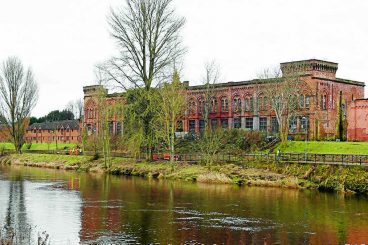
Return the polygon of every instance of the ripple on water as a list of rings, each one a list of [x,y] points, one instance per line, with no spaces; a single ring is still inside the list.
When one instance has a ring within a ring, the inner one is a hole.
[[[202,227],[221,229],[229,229],[239,231],[239,230],[243,231],[256,232],[263,230],[275,229],[278,225],[274,222],[270,220],[263,219],[257,218],[247,218],[234,216],[230,216],[226,214],[217,212],[202,212],[195,210],[181,209],[179,210],[177,209],[173,211],[179,215],[173,223],[176,224],[183,224],[186,228],[190,227],[194,227],[198,225],[199,221]],[[183,227],[179,228],[183,230]]]

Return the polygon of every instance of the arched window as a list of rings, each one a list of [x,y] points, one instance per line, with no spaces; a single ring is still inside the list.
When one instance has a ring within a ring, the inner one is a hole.
[[[217,104],[217,99],[213,97],[211,100],[211,113],[216,113],[217,112],[218,102]]]
[[[264,111],[268,110],[269,102],[267,97],[264,97],[263,100],[263,110],[266,110]]]
[[[226,97],[222,97],[224,98],[221,98],[221,111],[224,112],[228,112],[228,99]]]
[[[248,111],[246,112],[250,111],[250,103],[249,98],[245,98],[245,111]]]
[[[257,104],[256,104],[258,112],[259,111],[263,110],[263,96],[261,95],[259,95],[257,99]]]
[[[241,112],[241,107],[242,109],[241,105],[242,107],[241,98],[237,96],[235,98],[234,96],[233,103],[233,112]]]
[[[305,96],[304,95],[300,95],[299,100],[299,106],[300,108],[304,108],[305,106]]]
[[[324,94],[322,95],[321,96],[321,104],[320,108],[323,110],[326,110],[327,108],[327,96],[328,95]]]
[[[305,99],[305,108],[310,108],[311,101],[311,97],[310,96],[306,96]]]
[[[195,113],[196,109],[195,111],[196,105],[196,104],[194,100],[190,100],[188,104],[188,105],[189,114],[195,114]]]
[[[251,96],[247,96],[245,99],[245,111],[250,112],[248,111],[253,111],[253,98]]]
[[[205,100],[202,98],[198,98],[198,113],[204,114],[205,104]]]

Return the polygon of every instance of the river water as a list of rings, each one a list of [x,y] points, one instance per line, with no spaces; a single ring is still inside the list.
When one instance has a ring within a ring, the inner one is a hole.
[[[242,187],[227,185],[215,185],[126,177],[122,177],[13,166],[14,167],[0,167],[0,226],[9,225],[25,233],[31,226],[31,237],[36,237],[38,232],[47,231],[51,238],[51,244],[368,244],[368,198],[355,196],[347,197],[337,194],[272,188]]]

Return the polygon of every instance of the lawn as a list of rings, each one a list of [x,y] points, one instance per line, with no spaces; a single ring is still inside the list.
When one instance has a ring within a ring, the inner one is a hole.
[[[288,152],[292,153],[297,152],[305,152],[306,146],[307,146],[307,153],[328,154],[368,154],[368,142],[343,142],[321,141],[308,141],[307,144],[303,141],[289,141],[286,146],[278,146],[275,150],[279,149],[283,152]]]
[[[50,144],[44,143],[32,143],[30,150],[52,150],[56,149],[56,144],[54,143]],[[1,142],[0,144],[0,148],[4,148],[7,149],[12,150],[14,149],[14,145],[11,143],[5,142]],[[71,148],[76,146],[76,144],[58,143],[57,148],[60,149],[64,149],[64,147],[68,147]],[[27,144],[24,144],[23,147],[24,150],[28,149],[27,148]]]

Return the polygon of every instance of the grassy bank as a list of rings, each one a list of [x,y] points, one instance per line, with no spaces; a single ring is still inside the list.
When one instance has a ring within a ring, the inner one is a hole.
[[[26,149],[33,150],[55,150],[56,148],[56,144],[54,143],[50,144],[44,143],[33,143],[29,145],[28,144],[24,144],[22,148],[24,150],[28,150]],[[5,142],[0,142],[0,148],[10,150],[15,150],[14,145],[13,143]],[[63,149],[66,147],[70,148],[75,147],[76,147],[76,144],[60,143],[57,144],[57,149]]]
[[[202,165],[191,165],[184,163],[179,163],[172,165],[166,162],[161,162],[149,163],[145,162],[135,163],[131,159],[119,158],[112,158],[112,167],[104,168],[103,159],[94,160],[86,156],[51,155],[45,154],[26,154],[18,155],[14,154],[0,158],[0,164],[9,164],[80,171],[103,172],[118,175],[126,175],[179,180],[203,182],[206,183],[222,183],[255,186],[266,186],[290,188],[297,188],[320,189],[332,191],[353,192],[364,194],[368,194],[368,172],[363,168],[358,166],[354,167],[349,167],[326,165],[321,165],[315,166],[307,164],[302,165],[298,164],[258,163],[249,163],[243,166],[228,164],[214,165],[210,168]]]
[[[289,153],[304,152],[307,147],[307,153],[324,154],[368,154],[368,142],[343,142],[321,141],[308,141],[307,144],[303,141],[290,141],[284,146],[279,145],[276,149],[280,149],[281,151]]]

